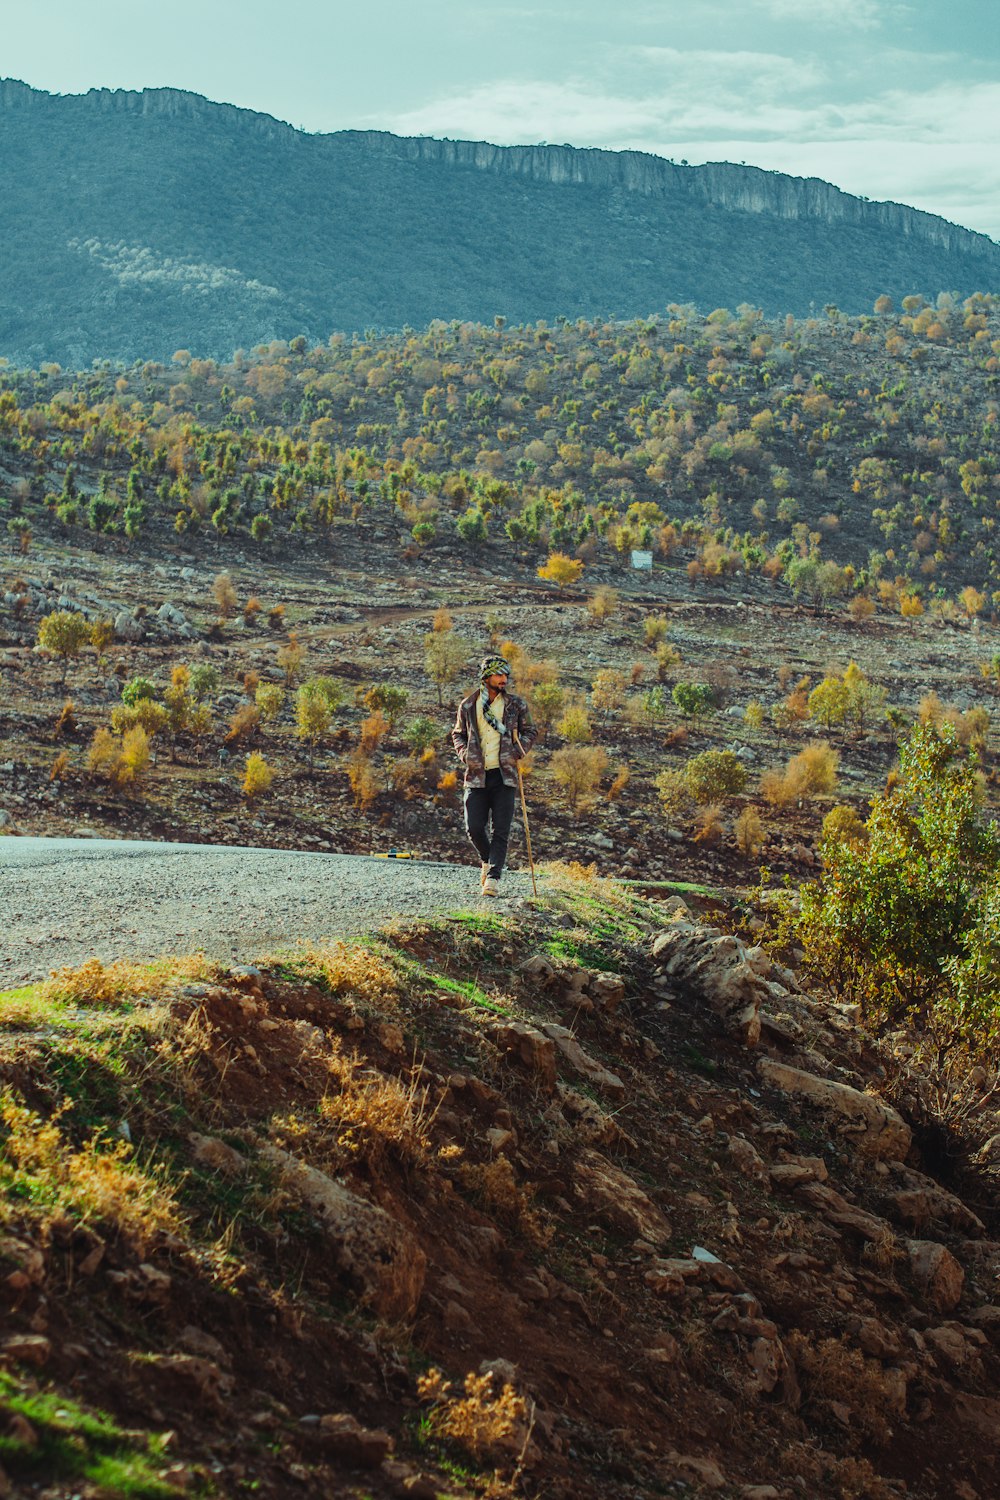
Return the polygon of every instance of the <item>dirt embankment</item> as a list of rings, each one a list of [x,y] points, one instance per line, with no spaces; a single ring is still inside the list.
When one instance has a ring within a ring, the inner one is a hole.
[[[0,1289],[6,1305],[6,1379],[25,1395],[3,1462],[58,1486],[39,1389],[111,1412],[136,1450],[153,1434],[172,1434],[156,1466],[166,1493],[296,1495],[641,1497],[675,1493],[756,1499],[987,1500],[995,1492],[1000,1406],[1000,1250],[995,1177],[970,1162],[946,1182],[932,1176],[905,1099],[880,1097],[876,1057],[852,1018],[801,993],[793,974],[681,909],[634,905],[603,883],[554,877],[537,905],[399,927],[381,945],[336,948],[270,967],[123,977],[97,967],[49,994],[55,1010],[10,1012],[0,1038],[0,1072],[28,1113],[8,1115],[2,1169],[21,1191],[7,1202]],[[93,1162],[124,1134],[134,1143],[136,1169],[159,1176],[155,1213],[136,1181],[127,1203],[109,1192],[96,1207]],[[54,1126],[76,1167],[63,1179],[42,1129],[61,1104]]]

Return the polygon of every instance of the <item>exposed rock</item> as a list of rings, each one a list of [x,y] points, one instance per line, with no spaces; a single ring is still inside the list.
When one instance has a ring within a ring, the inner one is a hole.
[[[887,1221],[851,1204],[839,1193],[827,1184],[812,1181],[800,1183],[796,1189],[797,1196],[821,1212],[825,1218],[837,1228],[853,1232],[872,1242],[892,1243],[892,1231]]]
[[[545,1036],[551,1039],[560,1053],[576,1073],[600,1090],[617,1098],[623,1097],[626,1091],[624,1081],[587,1054],[569,1029],[553,1022],[543,1022],[540,1027]]]
[[[657,965],[656,972],[684,984],[705,1000],[722,1019],[728,1030],[749,1047],[757,1046],[761,1031],[760,1008],[768,993],[765,983],[746,959],[746,948],[736,936],[721,935],[713,929],[679,919],[653,938],[652,955]]]
[[[602,971],[591,971],[587,986],[588,991],[601,1010],[614,1014],[625,997],[625,983],[618,974]]]
[[[903,1159],[909,1150],[912,1138],[910,1129],[897,1111],[883,1101],[840,1082],[821,1078],[770,1059],[761,1059],[757,1069],[763,1080],[775,1087],[811,1102],[842,1121],[841,1134],[851,1134],[855,1143],[865,1154],[878,1158]]]
[[[984,1224],[963,1202],[932,1179],[911,1168],[896,1165],[895,1174],[904,1186],[886,1195],[883,1206],[904,1224],[918,1229],[930,1224],[950,1225],[969,1234],[981,1234],[985,1232]]]
[[[974,1158],[977,1163],[984,1166],[1000,1168],[1000,1132],[988,1138],[979,1149]]]
[[[380,1467],[391,1451],[392,1441],[388,1433],[382,1430],[365,1428],[350,1413],[322,1414],[319,1422],[317,1436],[324,1450],[342,1461],[345,1465],[373,1470]]]
[[[955,1396],[952,1412],[954,1417],[960,1424],[973,1431],[995,1451],[1000,1449],[1000,1399],[958,1392]]]
[[[994,1339],[1000,1339],[1000,1307],[992,1305],[983,1305],[967,1314],[967,1322],[983,1330]]]
[[[43,1335],[28,1333],[17,1333],[5,1336],[0,1344],[0,1353],[7,1357],[40,1367],[46,1364],[51,1354],[51,1341]]]
[[[962,1373],[970,1364],[979,1363],[979,1352],[975,1343],[966,1336],[960,1326],[953,1324],[947,1324],[925,1330],[923,1336],[926,1344],[939,1361],[956,1373]]]
[[[247,1169],[246,1159],[237,1151],[221,1140],[191,1132],[187,1138],[193,1149],[193,1158],[196,1164],[210,1170],[217,1171],[226,1176],[243,1176]]]
[[[743,1291],[743,1283],[738,1273],[713,1253],[700,1245],[692,1247],[691,1260],[700,1266],[702,1276],[710,1280],[722,1290],[734,1292]]]
[[[955,1258],[946,1247],[934,1241],[918,1240],[909,1240],[904,1243],[909,1257],[911,1272],[927,1303],[935,1310],[945,1312],[951,1311],[959,1304],[964,1284],[964,1271]]]
[[[556,1080],[556,1046],[554,1040],[535,1027],[516,1021],[506,1021],[492,1028],[492,1033],[497,1042],[529,1071],[540,1085],[549,1093],[554,1087]]]
[[[595,1150],[586,1150],[574,1165],[574,1187],[577,1194],[597,1217],[623,1232],[658,1245],[670,1237],[671,1227],[660,1210],[627,1174]]]
[[[126,611],[122,611],[114,618],[114,631],[117,639],[132,643],[141,642],[145,637],[146,632],[143,622]]]
[[[803,1156],[780,1149],[778,1155],[780,1160],[768,1168],[769,1175],[773,1185],[793,1188],[802,1182],[811,1181],[826,1182],[829,1174],[825,1161],[820,1156]]]
[[[184,1353],[161,1355],[157,1354],[149,1356],[149,1366],[156,1375],[180,1386],[190,1393],[190,1397],[195,1397],[218,1409],[221,1396],[231,1389],[231,1378],[225,1375],[213,1360]]]
[[[427,1257],[407,1230],[378,1206],[349,1191],[346,1187],[279,1148],[265,1145],[260,1152],[262,1159],[280,1172],[284,1187],[298,1196],[318,1216],[326,1229],[339,1271],[361,1287],[365,1299],[379,1315],[388,1319],[406,1319],[414,1314],[423,1288]]]
[[[847,1332],[861,1350],[869,1356],[884,1360],[896,1358],[901,1353],[902,1344],[896,1331],[873,1317],[857,1317],[848,1324]]]
[[[695,1480],[709,1490],[719,1490],[725,1488],[727,1482],[725,1474],[719,1465],[712,1459],[687,1455],[672,1452],[666,1455],[668,1463],[683,1474]]]
[[[626,1134],[613,1116],[605,1112],[594,1100],[567,1084],[558,1083],[557,1090],[561,1118],[571,1121],[574,1136],[578,1141],[597,1146],[609,1146],[621,1144],[634,1148],[635,1142]]]
[[[231,1364],[231,1356],[223,1344],[212,1335],[192,1325],[187,1325],[177,1337],[176,1342],[181,1351],[214,1361],[219,1367],[228,1368]]]
[[[747,1177],[755,1181],[764,1181],[767,1177],[767,1166],[751,1142],[740,1136],[732,1136],[729,1140],[727,1150],[737,1170]]]

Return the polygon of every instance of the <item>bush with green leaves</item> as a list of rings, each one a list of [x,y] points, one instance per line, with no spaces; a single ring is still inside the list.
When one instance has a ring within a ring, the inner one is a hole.
[[[693,807],[693,801],[684,771],[677,768],[666,768],[658,773],[654,782],[664,817],[672,824],[676,824],[691,814]]]
[[[153,681],[143,676],[136,676],[128,681],[122,688],[121,699],[124,704],[129,707],[134,707],[143,699],[155,700],[158,695],[158,689]]]
[[[737,795],[745,790],[748,778],[746,769],[740,759],[731,751],[708,750],[692,757],[687,763],[684,772],[688,789],[696,802],[703,805],[718,802],[728,796]]]
[[[201,702],[212,696],[218,691],[220,684],[220,677],[218,669],[209,662],[199,662],[191,665],[189,669],[189,688],[191,695],[196,702]]]
[[[370,714],[377,709],[383,713],[392,729],[410,698],[406,690],[392,684],[381,683],[373,686],[364,694],[363,702]]]
[[[440,737],[441,731],[440,726],[427,716],[418,716],[409,723],[403,735],[404,740],[409,744],[414,754],[419,756],[432,747]]]
[[[303,683],[299,691],[318,697],[332,714],[348,700],[349,689],[341,679],[328,675],[317,675],[307,678]]]
[[[964,757],[952,726],[918,725],[900,747],[900,772],[872,802],[866,839],[829,836],[822,841],[823,873],[802,889],[798,934],[809,970],[837,994],[860,1002],[867,1023],[883,1031],[908,1022],[937,1038],[945,1052],[960,1044],[979,1051],[985,1036],[981,1012],[990,1012],[993,1036],[1000,1027],[1000,833],[984,813],[975,757]]]
[[[706,684],[684,682],[676,684],[672,690],[671,697],[676,708],[686,717],[698,718],[715,711],[716,703],[714,690]]]

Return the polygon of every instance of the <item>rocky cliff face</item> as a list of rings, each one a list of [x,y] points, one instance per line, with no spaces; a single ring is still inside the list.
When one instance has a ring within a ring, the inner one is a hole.
[[[222,125],[250,132],[260,137],[292,143],[302,138],[302,132],[268,115],[226,104],[213,103],[202,96],[183,90],[166,88],[137,91],[101,88],[92,89],[83,95],[60,96],[34,89],[18,80],[0,78],[0,113],[31,110],[41,115],[62,115],[69,109],[80,118],[91,116],[123,115],[211,121],[212,125]]]
[[[994,245],[988,237],[957,226],[942,218],[893,202],[872,202],[851,195],[820,179],[794,177],[754,167],[721,162],[689,167],[645,153],[544,145],[503,147],[483,142],[398,137],[382,132],[356,132],[357,137],[374,152],[556,184],[575,184],[633,192],[644,196],[710,204],[721,208],[794,220],[818,220],[882,228],[901,235],[918,238],[945,249],[967,253]]]

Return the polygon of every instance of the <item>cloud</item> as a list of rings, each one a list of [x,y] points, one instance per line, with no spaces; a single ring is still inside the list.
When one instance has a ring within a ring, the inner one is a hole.
[[[749,50],[687,50],[658,46],[637,46],[624,50],[624,56],[655,72],[670,92],[671,102],[702,97],[706,88],[736,89],[742,99],[769,99],[776,91],[798,93],[812,90],[826,81],[826,71],[817,60]]]
[[[758,8],[765,10],[770,16],[779,21],[799,21],[826,26],[845,27],[860,30],[870,30],[881,26],[885,7],[876,0],[757,0]]]

